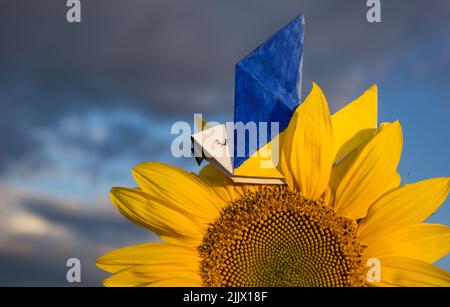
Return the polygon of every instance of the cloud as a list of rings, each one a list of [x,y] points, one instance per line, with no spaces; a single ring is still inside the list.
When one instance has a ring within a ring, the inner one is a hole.
[[[95,210],[82,210],[82,205],[70,207],[60,202],[39,200],[30,198],[22,201],[26,210],[51,224],[62,225],[71,233],[75,235],[84,242],[90,242],[97,245],[113,245],[129,241],[133,237],[142,237],[143,232],[137,230],[137,227],[131,227],[130,223],[124,218],[105,210],[98,212]],[[155,237],[149,233],[144,236],[149,240],[153,240]]]
[[[82,286],[93,285],[100,285],[99,281],[107,276],[93,264],[95,259],[106,252],[119,247],[155,240],[155,235],[129,222],[118,214],[110,204],[89,204],[77,203],[70,199],[64,199],[25,190],[10,186],[0,185],[0,192],[2,199],[0,205],[0,285],[73,285],[66,282],[66,260],[73,257],[79,258],[82,264]]]
[[[365,20],[366,7],[363,1],[355,0],[338,3],[334,1],[280,1],[275,7],[270,0],[246,1],[245,5],[238,1],[227,1],[227,4],[201,0],[192,1],[153,1],[149,2],[112,0],[107,3],[100,1],[83,3],[83,22],[77,26],[64,21],[65,5],[57,2],[44,0],[37,3],[16,2],[2,9],[2,21],[6,26],[1,27],[0,38],[11,43],[4,46],[1,59],[6,73],[13,69],[18,77],[30,77],[38,87],[58,95],[97,95],[111,98],[108,92],[134,97],[132,103],[144,109],[172,115],[176,112],[191,113],[193,109],[223,112],[230,110],[234,81],[234,64],[241,58],[297,14],[304,12],[307,17],[307,27],[305,69],[309,78],[338,80],[358,66],[365,71],[388,59],[393,52],[409,44],[413,47],[425,38],[445,32],[448,25],[449,5],[442,2],[399,1],[383,3],[383,23],[374,25]],[[111,105],[110,101],[104,99],[100,104]],[[15,13],[23,18],[17,19]]]

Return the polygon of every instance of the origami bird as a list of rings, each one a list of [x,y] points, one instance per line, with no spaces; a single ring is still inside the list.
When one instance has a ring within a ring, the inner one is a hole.
[[[205,159],[227,174],[234,182],[249,183],[280,184],[284,183],[283,175],[277,169],[279,157],[279,145],[283,134],[301,100],[302,63],[303,57],[304,24],[304,16],[300,15],[283,28],[277,32],[265,42],[236,64],[235,81],[234,122],[210,127],[201,125],[203,129],[192,136],[194,150],[198,162]]]

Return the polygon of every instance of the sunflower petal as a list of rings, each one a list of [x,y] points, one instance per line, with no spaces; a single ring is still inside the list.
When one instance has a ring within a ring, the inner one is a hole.
[[[356,157],[351,164],[346,173],[340,182],[335,195],[335,205],[336,211],[343,215],[354,219],[358,219],[365,216],[370,205],[378,198],[386,192],[397,187],[400,183],[400,179],[397,172],[397,166],[399,162],[402,148],[402,132],[399,122],[382,125],[380,129],[365,146],[359,149]]]
[[[196,279],[182,278],[167,278],[169,279],[165,279],[153,282],[145,285],[145,287],[202,287],[202,283]]]
[[[200,260],[195,249],[187,247],[171,244],[156,242],[152,242],[121,248],[110,252],[97,259],[96,265],[100,268],[111,273],[115,273],[133,266],[149,264],[162,264],[184,262],[194,263]]]
[[[381,282],[371,283],[367,282],[365,285],[369,287],[395,287],[397,286],[387,283]]]
[[[262,185],[239,184],[234,182],[215,167],[211,164],[208,164],[202,168],[198,176],[219,195],[220,198],[227,203],[231,202],[242,196],[249,191],[255,192]]]
[[[177,207],[179,211],[196,216],[205,222],[212,222],[219,214],[220,210],[226,203],[209,187],[199,178],[194,174],[185,171],[181,169],[167,164],[152,162],[148,162],[140,164],[133,168],[133,176],[143,191],[149,194],[165,203],[169,203],[173,206]]]
[[[341,159],[356,148],[370,139],[377,126],[377,86],[375,84],[358,98],[334,114],[332,116],[334,143],[334,155],[336,161]]]
[[[450,251],[450,228],[444,225],[420,223],[404,227],[396,231],[390,232],[371,243],[364,252],[364,256],[367,258],[377,257],[375,258],[394,256],[410,258],[430,263],[432,263],[447,255]]]
[[[196,244],[201,241],[203,232],[207,225],[199,222],[195,217],[187,215],[171,207],[171,204],[161,204],[160,200],[148,194],[134,189],[122,188],[113,188],[111,192],[111,199],[113,203],[123,215],[133,222],[154,232],[162,238],[166,240],[171,238],[181,242],[192,244]]]
[[[435,178],[422,181],[417,183],[404,185],[388,193],[379,199],[370,209],[366,218],[362,220],[358,230],[358,235],[360,239],[368,245],[379,238],[383,238],[388,233],[403,226],[420,223],[427,219],[445,201],[450,189],[450,177],[448,178]]]
[[[450,273],[437,267],[422,261],[401,257],[387,257],[380,259],[381,265],[381,280],[382,282],[398,286],[413,287],[425,287],[429,286],[440,287],[450,287]]]
[[[201,280],[199,274],[195,271],[199,268],[197,265],[178,263],[172,264],[144,265],[134,266],[116,273],[103,281],[103,285],[109,287],[138,287],[147,286],[152,283],[156,283],[165,280],[170,279],[168,280],[174,279],[180,282],[201,284]]]
[[[349,170],[352,164],[357,156],[358,152],[359,151],[355,150],[350,153],[341,161],[337,164],[333,166],[330,178],[329,186],[334,195],[338,187],[341,182]],[[392,178],[392,186],[398,186],[401,181],[400,173],[399,175],[398,171]]]
[[[329,185],[332,192],[335,193],[340,183],[345,176],[349,170],[354,161],[357,156],[358,152],[359,151],[355,150],[350,153],[341,161],[333,166],[330,177]]]
[[[320,88],[314,83],[313,87],[307,98],[296,110],[286,131],[285,139],[283,143],[280,164],[282,172],[289,186],[294,189],[299,190],[307,197],[311,199],[319,199],[327,187],[333,162],[333,136],[331,120],[327,102]]]

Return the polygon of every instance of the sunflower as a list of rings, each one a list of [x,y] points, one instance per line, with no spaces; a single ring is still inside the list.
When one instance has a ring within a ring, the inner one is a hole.
[[[330,117],[326,100],[320,88],[314,83],[313,88],[305,100],[296,110],[286,130],[282,132],[281,153],[279,168],[286,181],[286,185],[261,185],[235,184],[211,165],[207,165],[197,175],[163,163],[143,163],[132,169],[139,188],[112,188],[111,201],[125,217],[157,234],[161,240],[115,250],[99,258],[96,265],[113,274],[103,282],[107,286],[450,286],[450,273],[431,264],[449,253],[450,245],[450,227],[424,222],[445,200],[450,189],[450,178],[435,178],[400,186],[401,179],[397,171],[402,149],[402,130],[399,122],[384,123],[377,129],[377,87],[373,86],[357,99]],[[379,264],[378,278],[370,280],[371,263]]]

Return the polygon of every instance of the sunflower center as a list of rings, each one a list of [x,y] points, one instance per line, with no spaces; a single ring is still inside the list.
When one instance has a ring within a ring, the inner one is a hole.
[[[356,224],[351,220],[337,215],[331,207],[321,202],[308,200],[299,193],[290,191],[285,185],[272,188],[263,188],[255,193],[249,193],[225,208],[218,219],[210,226],[199,249],[202,259],[200,271],[205,286],[268,286],[351,286],[360,284],[361,262],[362,247],[356,239]]]

